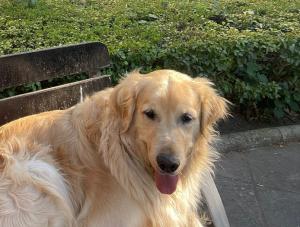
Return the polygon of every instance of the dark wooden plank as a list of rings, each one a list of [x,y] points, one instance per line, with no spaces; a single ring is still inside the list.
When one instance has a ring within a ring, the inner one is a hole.
[[[89,74],[99,71],[99,69],[106,67],[110,64],[109,55],[106,46],[98,42],[92,42],[90,43],[86,43],[61,47],[58,47],[18,54],[8,55],[0,57],[0,88],[4,88],[26,84],[32,82],[36,82],[58,77],[79,73],[86,72]]]
[[[34,92],[29,93],[3,99],[0,100],[0,125],[24,116],[42,112],[50,110],[61,109],[65,109],[72,106],[81,101],[82,98],[95,92],[95,91],[99,91],[111,85],[111,81],[109,76],[99,76],[101,77],[92,78],[81,81],[59,86]]]

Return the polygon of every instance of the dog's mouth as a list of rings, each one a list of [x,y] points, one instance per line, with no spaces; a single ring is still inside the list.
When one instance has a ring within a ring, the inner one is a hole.
[[[159,191],[163,194],[171,194],[175,192],[179,178],[179,176],[177,175],[168,174],[159,172],[160,171],[155,171],[155,172],[154,176],[156,185]]]

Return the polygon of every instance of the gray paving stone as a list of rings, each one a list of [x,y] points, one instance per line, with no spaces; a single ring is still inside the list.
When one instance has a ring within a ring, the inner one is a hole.
[[[245,158],[243,153],[237,152],[229,152],[231,153],[223,154],[220,159],[216,164],[216,169],[215,174],[216,172],[217,176],[221,176],[234,179],[238,179],[244,182],[246,182],[250,183],[251,181],[251,176],[250,171],[247,164],[247,160]]]
[[[263,188],[265,189],[258,189],[258,201],[263,210],[264,215],[269,227],[300,227],[300,194],[280,191],[274,190],[270,190]]]
[[[216,184],[218,188],[226,210],[230,223],[232,227],[300,227],[300,142],[281,146],[273,146],[251,149],[242,153],[232,152],[223,155],[223,157],[217,165],[216,174]]]
[[[216,179],[216,183],[221,197],[226,210],[226,211],[231,227],[265,227],[261,214],[258,202],[257,202],[252,184],[246,183],[239,180],[234,179],[230,178],[225,178],[219,175]]]
[[[245,156],[247,159],[251,170],[253,174],[254,180],[257,184],[271,188],[280,190],[293,192],[300,193],[300,143],[294,143],[287,146],[274,146],[261,148],[257,148],[254,150],[246,153]]]

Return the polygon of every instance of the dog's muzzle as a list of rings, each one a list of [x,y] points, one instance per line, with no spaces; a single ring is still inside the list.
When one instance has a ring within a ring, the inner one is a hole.
[[[172,194],[176,189],[179,178],[178,174],[175,173],[178,168],[180,164],[180,161],[173,155],[165,153],[160,153],[156,158],[157,164],[159,168],[160,169],[155,171],[155,182],[158,189],[161,193],[166,194]]]
[[[180,164],[180,162],[174,155],[163,153],[162,153],[158,155],[156,159],[158,165],[160,169],[163,173],[170,174],[174,173],[178,168]]]

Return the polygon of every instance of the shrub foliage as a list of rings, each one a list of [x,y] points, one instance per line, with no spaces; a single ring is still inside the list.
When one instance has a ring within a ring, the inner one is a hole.
[[[105,71],[112,75],[115,82],[125,73],[133,69],[142,67],[142,72],[160,68],[172,68],[194,76],[203,75],[211,78],[219,89],[238,109],[249,117],[270,116],[282,117],[289,112],[299,112],[300,94],[300,84],[299,80],[300,70],[300,5],[298,1],[288,1],[284,0],[272,1],[246,0],[238,1],[232,0],[214,1],[173,1],[101,0],[79,1],[73,0],[39,0],[36,6],[30,7],[19,1],[1,0],[0,7],[0,55],[73,43],[89,41],[100,41],[108,46],[111,56],[113,66]],[[8,89],[0,93],[3,96],[14,94],[15,89]],[[25,89],[37,89],[42,86],[34,84]]]

